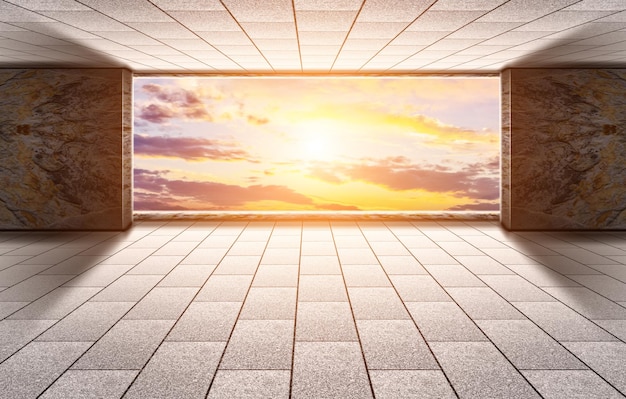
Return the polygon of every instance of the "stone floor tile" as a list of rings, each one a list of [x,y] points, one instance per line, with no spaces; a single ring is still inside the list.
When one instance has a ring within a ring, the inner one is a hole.
[[[194,301],[223,302],[243,302],[253,279],[253,275],[221,275],[213,274],[203,286]]]
[[[454,257],[459,256],[464,256],[473,255],[478,256],[485,255],[481,251],[472,245],[466,242],[462,241],[437,241],[437,243],[441,248]]]
[[[196,248],[184,257],[180,264],[183,265],[188,265],[192,264],[197,265],[209,265],[216,266],[223,259],[227,252],[229,255],[233,255],[228,250],[228,248]],[[249,255],[258,255],[252,253]]]
[[[555,339],[559,341],[613,341],[617,339],[592,322],[560,302],[516,302],[512,304],[532,321],[540,327]]]
[[[622,393],[626,395],[626,374],[623,367],[626,363],[626,343],[622,342],[565,342],[562,344],[606,380]]]
[[[406,306],[418,327],[425,338],[428,342],[437,341],[486,341],[487,339],[474,323],[461,309],[455,302],[406,302]]]
[[[167,338],[168,341],[227,341],[230,335],[238,315],[241,308],[241,302],[192,302],[171,331]]]
[[[54,324],[54,320],[5,320],[0,320],[0,363],[27,344],[37,336]]]
[[[161,280],[162,276],[156,275],[124,275],[96,295],[91,301],[135,302],[137,302],[145,295]]]
[[[218,265],[213,274],[231,274],[235,275],[248,274],[254,274],[262,257],[258,256],[230,256],[226,255]]]
[[[352,248],[353,250],[358,248],[362,249],[366,249],[370,248],[369,244],[365,238],[359,232],[355,235],[335,235],[335,244],[337,248],[348,249]]]
[[[296,287],[298,283],[298,265],[267,265],[263,264],[259,266],[252,285],[254,287]]]
[[[80,249],[72,248],[55,248],[38,255],[23,261],[21,264],[41,265],[45,265],[56,264],[63,261],[76,255],[83,250]]]
[[[575,281],[554,271],[548,267],[543,265],[508,265],[507,267],[533,284],[540,287],[549,286],[580,286]]]
[[[350,287],[348,291],[355,318],[358,319],[377,319],[382,320],[395,319],[409,319],[409,316],[400,299],[393,288],[377,287]]]
[[[298,263],[300,256],[300,249],[291,249],[281,248],[279,249],[266,249],[261,260],[261,264],[277,265],[282,264],[292,265]]]
[[[101,264],[93,267],[81,274],[73,278],[65,284],[65,286],[78,287],[104,287],[110,284],[124,274],[134,266],[132,265],[110,264]]]
[[[59,287],[33,302],[10,317],[12,319],[49,320],[59,320],[81,305],[102,289],[98,287]]]
[[[293,345],[294,324],[293,320],[238,320],[223,357],[219,369],[245,369],[274,370],[278,369],[287,370],[291,369]]]
[[[297,342],[295,346],[294,357],[292,391],[292,398],[325,398],[364,399],[373,397],[360,347],[357,342]]]
[[[475,321],[481,329],[504,354],[510,360],[513,365],[519,369],[587,369],[583,364],[564,348],[529,320],[480,320]]]
[[[267,399],[265,398],[285,399],[289,399],[290,381],[291,373],[287,370],[219,370],[216,375],[207,399]]]
[[[346,290],[343,279],[341,275],[301,275],[299,280],[298,295],[298,301],[321,302],[339,302],[348,301]]]
[[[121,397],[139,372],[135,370],[70,370],[66,372],[39,397],[42,399],[117,399]]]
[[[607,331],[623,341],[626,342],[626,320],[595,320],[595,322]],[[595,339],[595,341],[604,341],[601,339]],[[574,341],[574,339],[571,340]]]
[[[626,301],[626,284],[609,276],[603,275],[571,275],[570,278],[596,292],[605,297],[614,301]]]
[[[71,369],[141,369],[150,358],[174,323],[172,320],[122,320],[117,323],[92,347],[73,365]]]
[[[513,274],[515,273],[492,258],[486,255],[478,256],[455,255],[454,258],[471,272],[477,275],[492,274]]]
[[[172,240],[172,237],[168,235],[147,235],[137,240],[131,245],[127,248],[140,248],[149,249],[151,248],[156,250]]]
[[[486,342],[431,342],[430,346],[435,356],[441,365],[443,371],[448,377],[460,398],[540,398],[536,391],[528,384],[523,377],[504,357],[493,344]]]
[[[7,268],[1,271],[0,272],[0,280],[4,286],[10,286],[14,285],[51,267],[50,264],[19,264]]]
[[[0,399],[35,398],[59,377],[82,353],[88,349],[91,343],[87,342],[31,342],[19,352],[0,365]]]
[[[626,308],[620,306],[614,302],[607,299],[592,291],[585,287],[545,287],[544,290],[557,299],[586,317],[593,319],[617,319],[626,320]]]
[[[358,320],[357,325],[360,339],[367,364],[368,369],[435,369],[439,368],[425,342],[412,320]]]
[[[77,255],[61,262],[41,272],[41,274],[65,274],[78,275],[90,269],[106,258],[106,256],[98,256],[94,255],[90,256],[84,255]]]
[[[310,255],[335,256],[337,253],[334,242],[330,241],[317,242],[315,241],[302,241],[301,254],[302,256]]]
[[[250,319],[281,320],[294,319],[295,315],[296,293],[296,288],[286,287],[251,287],[241,312],[240,319]]]
[[[125,248],[116,253],[108,258],[102,261],[101,264],[109,264],[132,265],[136,265],[138,264],[153,253],[155,249],[135,249]]]
[[[570,258],[563,256],[532,256],[533,259],[559,273],[564,275],[575,274],[600,274],[600,272]]]
[[[535,264],[537,261],[513,249],[509,248],[482,248],[482,251],[497,261],[504,265]]]
[[[343,248],[338,248],[338,254],[341,265],[379,265],[378,261],[371,249],[367,248],[360,248],[356,249],[350,248],[347,249]]]
[[[583,264],[588,265],[616,264],[617,262],[604,256],[595,253],[582,248],[564,248],[562,249],[554,249],[558,252],[563,255],[572,259],[574,259]]]
[[[15,256],[7,255],[3,255],[1,256],[0,257],[0,270],[3,270],[7,268],[17,264],[30,258],[32,256],[26,255]]]
[[[310,275],[321,274],[325,275],[334,274],[341,274],[341,270],[339,264],[339,260],[337,256],[301,256],[300,263],[300,273],[304,275]]]
[[[438,264],[434,265],[424,264],[424,266],[428,271],[438,282],[440,284],[445,287],[475,287],[486,286],[483,282],[461,265],[457,264],[448,265]]]
[[[452,300],[436,281],[431,276],[425,275],[391,275],[390,278],[401,299],[405,302],[439,302],[452,301]]]
[[[480,319],[495,320],[499,320],[524,319],[524,316],[515,309],[512,305],[502,298],[490,288],[484,287],[451,287],[446,290],[451,296],[472,319],[476,320]]]
[[[369,372],[374,392],[377,399],[452,399],[457,397],[443,374],[440,370],[370,370]]]
[[[442,249],[438,248],[423,248],[409,248],[411,252],[419,262],[423,265],[449,265],[458,263],[454,258]]]
[[[163,275],[167,274],[183,260],[184,256],[150,256],[131,269],[127,274],[134,274]]]
[[[626,265],[622,264],[617,265],[594,265],[593,268],[626,284]]]
[[[428,237],[423,235],[414,235],[416,236],[410,235],[412,236],[401,236],[397,238],[410,250],[421,249],[440,249],[440,247],[432,240]]]
[[[31,303],[29,302],[0,302],[0,319],[3,319],[8,316]]]
[[[371,247],[376,256],[411,256],[411,254],[405,246],[400,242],[391,234],[389,238],[390,241],[373,241],[369,238],[368,240]]]
[[[519,276],[513,275],[485,275],[480,278],[491,288],[503,297],[508,301],[520,301],[529,302],[533,301],[544,302],[555,301],[555,299],[539,288]]]
[[[228,255],[256,255],[261,256],[265,250],[267,245],[267,241],[236,241],[228,251]]]
[[[356,331],[353,318],[350,307],[348,302],[299,302],[298,306],[296,324],[296,341],[357,341]]]
[[[177,320],[191,301],[198,290],[197,288],[175,287],[154,287],[142,300],[138,302],[124,318],[125,319],[150,320]]]
[[[36,275],[27,279],[0,292],[0,302],[26,302],[33,301],[53,290],[74,277],[70,275]]]
[[[399,274],[427,274],[427,272],[417,260],[411,255],[387,255],[383,256],[378,256],[378,259],[383,268],[388,275]]]
[[[196,242],[176,242],[170,241],[164,245],[154,252],[154,255],[159,256],[163,255],[168,256],[180,255],[185,256],[189,254],[199,244]]]
[[[87,302],[71,313],[48,330],[36,339],[40,341],[96,341],[108,331],[135,303],[133,302]]]
[[[225,343],[211,342],[164,342],[158,349],[134,382],[124,397],[125,399],[164,398],[193,398],[204,399],[224,349]]]
[[[159,282],[158,286],[163,287],[201,287],[207,280],[215,268],[215,265],[200,265],[182,264],[177,266]]]
[[[392,286],[380,265],[342,265],[342,269],[346,285],[356,287],[371,287]]]
[[[623,396],[591,370],[525,370],[521,372],[545,399],[611,399],[623,398]]]

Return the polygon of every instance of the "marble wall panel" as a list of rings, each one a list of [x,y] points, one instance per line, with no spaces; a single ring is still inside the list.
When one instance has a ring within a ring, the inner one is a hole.
[[[131,139],[132,74],[124,69],[0,69],[0,229],[124,229],[132,223]]]
[[[503,215],[502,220],[506,228],[514,229],[626,229],[626,69],[511,69],[502,74],[508,74],[510,91],[502,90],[502,103],[510,105],[510,129],[503,128],[503,176],[510,176],[508,215]],[[503,181],[503,198],[505,192]]]

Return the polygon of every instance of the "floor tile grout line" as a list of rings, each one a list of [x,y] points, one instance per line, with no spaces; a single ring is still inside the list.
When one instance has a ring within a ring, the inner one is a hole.
[[[297,330],[298,308],[299,299],[300,279],[301,263],[303,242],[304,230],[304,222],[301,222],[300,227],[300,231],[299,254],[298,259],[297,278],[296,287],[295,310],[293,328],[292,352],[289,385],[288,396],[291,399],[293,392],[293,381],[295,365],[296,336]],[[268,241],[268,244],[271,239],[271,235]]]
[[[560,346],[568,353],[570,354],[588,368],[588,369],[593,371],[597,376],[603,380],[608,384],[619,392],[622,392],[602,376],[594,369],[564,346],[561,342],[556,339],[537,324],[522,312],[517,309],[512,303],[505,298],[498,292],[487,284],[478,276],[466,268],[469,272],[485,284],[485,286],[492,291],[503,300],[511,306],[518,312],[524,316],[525,318],[551,338],[555,342]],[[470,319],[474,324],[492,344],[507,360],[512,366],[528,383],[539,395],[539,391],[535,387],[526,377],[520,370],[498,346],[492,340],[476,322],[465,311],[448,292],[444,286],[442,285],[435,279],[441,287],[451,298],[459,307]],[[514,274],[527,281],[523,276],[520,276],[512,270]],[[446,253],[451,256],[445,249],[441,248]],[[562,302],[555,298],[556,301],[562,303]],[[528,282],[534,286],[529,280]],[[545,294],[552,296],[548,293]]]
[[[159,283],[168,276],[171,271],[167,273],[149,290],[132,306],[96,340],[79,356],[60,374],[42,391],[37,396],[38,399],[42,395],[68,371],[92,348],[128,314],[132,311],[132,309],[152,291]],[[40,334],[28,343],[32,342],[66,317],[75,311],[99,293],[116,282],[122,277],[126,275],[126,273],[124,273],[118,277],[89,299],[69,313],[63,318]],[[133,378],[133,383],[141,372],[141,371]],[[59,341],[62,342],[78,342],[76,341]],[[77,341],[80,342],[92,342],[90,341]],[[126,393],[127,388],[122,396]],[[141,369],[142,371],[146,364]],[[20,350],[24,348],[25,344]],[[129,386],[132,385],[132,381]]]
[[[372,398],[376,397],[368,365],[367,360],[361,339],[356,317],[355,318],[354,310],[350,296],[343,268],[343,263],[340,258],[338,248],[335,239],[335,234],[332,226],[332,222],[328,221],[330,232],[337,256],[340,269],[345,292],[352,316],[353,323],[355,330],[356,336],[360,349],[369,385]],[[363,234],[362,230],[359,228],[360,235],[367,241]],[[358,226],[358,222],[356,225]]]
[[[359,223],[357,221],[357,226],[365,238],[373,254],[376,258],[382,270],[399,300],[401,302],[404,309],[427,347],[429,352],[435,361],[457,399],[460,397],[456,389],[452,383],[445,370],[442,366],[439,360],[433,351],[428,341],[427,341],[413,316],[408,309],[405,302],[400,295],[388,274],[380,262],[380,259],[371,246],[370,242],[365,235]],[[388,228],[385,222],[381,222],[381,228],[384,228],[391,232],[395,239],[408,250],[408,248],[399,240],[397,236],[392,230]],[[411,256],[421,265],[421,264],[411,252]],[[430,275],[427,270],[425,271]]]
[[[239,311],[224,345],[224,348],[218,362],[215,367],[215,371],[204,395],[204,398],[207,399],[210,393],[214,383],[227,350],[231,339],[245,305],[253,283],[264,256],[269,240],[276,226],[276,222],[272,220],[272,227],[263,252],[258,262],[247,290],[240,307]],[[244,232],[250,225],[250,221],[248,221],[231,246],[236,243]]]

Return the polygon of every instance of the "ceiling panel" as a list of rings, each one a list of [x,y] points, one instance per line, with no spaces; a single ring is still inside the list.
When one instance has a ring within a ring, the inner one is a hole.
[[[626,66],[626,0],[266,0],[262,2],[251,0],[0,0],[0,67],[37,66],[84,66],[88,67],[125,66],[137,72],[261,72],[265,73],[298,72],[446,72],[497,72],[505,66],[545,67],[558,66]]]

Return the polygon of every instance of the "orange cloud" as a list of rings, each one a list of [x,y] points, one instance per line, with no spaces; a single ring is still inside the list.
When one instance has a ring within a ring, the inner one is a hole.
[[[173,158],[181,158],[185,160],[196,161],[212,160],[215,161],[237,161],[252,160],[253,157],[247,152],[232,144],[226,143],[219,141],[200,138],[182,137],[151,136],[136,134],[134,137],[134,151],[136,155],[143,156]]]

